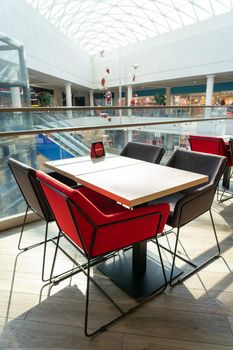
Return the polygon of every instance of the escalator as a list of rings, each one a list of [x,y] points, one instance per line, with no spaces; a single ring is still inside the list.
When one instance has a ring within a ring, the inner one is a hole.
[[[62,158],[67,158],[79,156],[84,156],[90,153],[90,148],[83,137],[79,134],[72,134],[65,132],[53,132],[49,136],[41,134],[37,135],[36,140],[36,146],[37,152],[41,154],[49,160],[54,160]],[[71,126],[70,124],[59,116],[58,115],[50,116],[47,115],[46,117],[42,114],[37,114],[34,118],[34,128],[36,129],[53,128],[62,127],[66,128]]]
[[[66,128],[72,126],[55,114],[45,116],[41,113],[33,114],[33,122],[31,116],[32,115],[25,115],[22,122],[24,126],[28,120],[31,121],[31,127],[38,131],[35,141],[30,137],[22,137],[17,139],[17,145],[14,138],[9,138],[3,139],[0,150],[3,154],[4,161],[0,168],[2,176],[0,187],[0,218],[22,212],[25,208],[25,204],[20,192],[7,164],[7,160],[10,156],[17,160],[18,160],[37,168],[37,155],[39,154],[48,160],[53,160],[65,158],[70,158],[90,154],[90,148],[85,139],[79,134],[71,134],[67,132],[52,133],[48,135],[43,134],[38,130],[45,129],[50,129],[60,127]],[[6,125],[9,124],[9,120],[5,119]],[[15,124],[15,115],[13,121]],[[23,126],[21,128],[26,129]]]

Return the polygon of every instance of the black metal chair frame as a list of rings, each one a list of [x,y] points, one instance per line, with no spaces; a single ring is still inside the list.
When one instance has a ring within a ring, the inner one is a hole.
[[[90,252],[81,249],[73,242],[67,236],[61,229],[55,217],[55,219],[59,228],[59,234],[56,241],[56,245],[50,276],[50,283],[57,284],[66,279],[82,271],[87,276],[87,283],[85,307],[85,315],[84,332],[87,337],[90,337],[106,330],[108,326],[109,326],[132,312],[144,303],[165,290],[167,286],[167,280],[161,252],[158,241],[157,232],[155,232],[155,239],[157,246],[164,280],[164,284],[161,289],[142,300],[136,305],[124,311],[90,275],[91,267],[92,267],[104,261],[117,254],[123,247],[118,249],[113,252],[112,251],[104,253],[103,255],[92,258],[92,252],[94,247],[97,231],[99,228],[113,225],[122,222],[126,222],[130,220],[134,220],[135,218],[131,218],[123,219],[118,221],[100,225],[96,225],[83,211],[81,208],[63,193],[48,184],[42,180],[38,179],[38,181],[42,183],[60,195],[65,199],[69,212],[78,234],[78,236],[83,247],[84,247],[83,241],[77,221],[74,216],[71,208],[73,207],[92,225],[94,230],[91,245]],[[110,321],[96,329],[95,331],[91,332],[88,331],[89,303],[90,281],[104,294],[120,313],[121,314]],[[62,251],[77,267],[77,268],[69,270],[58,276],[53,276],[54,269],[57,256],[58,249]],[[59,244],[61,236],[65,238],[87,259],[87,262],[80,264],[67,253]],[[157,226],[159,229],[162,218],[162,212],[156,212],[159,217],[159,222]],[[137,218],[154,215],[156,213],[149,213],[142,216],[138,216]],[[46,247],[47,242],[45,244]]]
[[[223,186],[224,188],[222,193],[221,194],[220,199],[217,200],[221,203],[222,203],[228,200],[233,198],[233,194],[227,195],[225,195],[226,192],[228,188],[233,174],[233,170],[231,168],[230,172],[227,173],[227,168],[226,166],[225,172],[223,178]],[[233,160],[233,141],[231,138],[229,141],[229,146],[232,158]],[[219,190],[218,188],[217,196],[219,197],[219,193],[218,195]]]
[[[48,227],[48,223],[55,220],[54,219],[52,215],[52,212],[50,212],[51,217],[50,219],[44,209],[43,205],[41,205],[41,202],[37,192],[35,189],[35,183],[32,181],[36,181],[38,180],[32,178],[31,174],[27,173],[27,177],[30,182],[33,193],[35,196],[41,209],[42,215],[35,210],[30,204],[16,177],[14,173],[14,170],[12,169],[11,160],[8,161],[8,166],[9,166],[22,195],[26,203],[26,208],[22,225],[21,230],[20,236],[18,244],[18,249],[22,251],[26,251],[38,246],[44,243],[45,242],[44,240],[40,242],[30,245],[22,247],[21,245],[22,239],[23,234],[26,223],[27,216],[29,211],[30,210],[35,213],[43,220],[46,222],[45,237],[45,239],[47,239]],[[41,193],[44,197],[44,200],[47,201],[42,190],[41,188]],[[29,168],[30,170],[34,170],[33,168]],[[14,158],[13,161],[15,161]]]
[[[18,243],[18,249],[22,252],[24,252],[37,247],[41,245],[46,243],[51,242],[55,243],[55,241],[58,237],[58,235],[48,239],[48,224],[54,220],[53,214],[48,203],[43,191],[39,183],[36,178],[36,170],[26,165],[28,168],[28,172],[25,174],[31,185],[31,189],[37,201],[37,203],[40,208],[42,215],[34,208],[30,204],[21,186],[16,177],[13,169],[12,168],[12,161],[16,163],[14,163],[22,172],[24,169],[20,167],[20,162],[16,161],[10,158],[8,161],[8,166],[9,166],[17,184],[24,199],[26,203],[26,208],[21,229],[20,235]],[[29,210],[35,213],[43,220],[44,220],[46,225],[45,230],[45,235],[43,240],[34,244],[22,247],[21,245],[25,226],[26,225],[27,217]],[[46,282],[50,280],[50,278],[45,278],[45,270],[46,250],[46,246],[45,244],[44,249],[42,265],[42,282]],[[37,193],[39,192],[46,204],[46,206],[49,211],[47,213],[41,201],[41,199]],[[31,173],[35,171],[35,178]]]
[[[192,165],[198,161],[202,152],[180,151],[176,150],[168,162],[167,165],[175,168],[192,171],[196,168],[196,172],[208,174],[209,171],[209,182],[206,184],[200,185],[195,188],[194,189],[184,193],[181,197],[164,197],[164,201],[171,201],[174,206],[166,224],[172,228],[170,230],[163,232],[160,236],[168,234],[172,232],[176,233],[176,237],[174,249],[168,248],[161,245],[159,246],[173,255],[170,278],[169,282],[171,286],[173,286],[189,277],[208,264],[220,255],[220,247],[212,214],[211,208],[218,184],[219,180],[223,173],[227,162],[226,157],[207,154],[203,157],[201,168],[197,163],[197,167]],[[180,229],[187,224],[208,211],[209,211],[212,225],[216,242],[216,253],[208,258],[202,263],[197,265],[176,253],[179,241]],[[192,271],[186,273],[182,276],[174,279],[174,270],[176,257],[193,267]],[[211,164],[211,158],[215,159],[215,164],[216,168],[210,168]],[[191,211],[193,207],[194,212]],[[209,164],[206,162],[210,161]]]
[[[177,226],[177,230],[176,233],[175,233],[173,227],[171,230],[163,232],[160,236],[163,236],[169,233],[173,232],[176,234],[175,246],[173,251],[164,246],[159,243],[160,247],[161,248],[167,251],[173,255],[174,256],[172,262],[170,278],[169,282],[170,286],[174,286],[179,283],[180,283],[206,266],[211,262],[220,256],[221,251],[220,249],[220,245],[218,239],[214,222],[212,214],[211,209],[208,210],[210,215],[211,221],[212,226],[214,234],[214,237],[216,241],[217,252],[213,255],[211,256],[202,263],[199,265],[197,265],[186,259],[178,254],[177,253],[177,249],[179,241],[179,236],[181,227],[185,226],[185,225],[199,217],[200,215],[197,216],[188,222],[182,225],[180,225],[180,223],[182,215],[182,210],[184,209],[185,205],[189,204],[191,201],[196,199],[199,197],[196,197],[185,203],[184,204],[180,212],[179,222]],[[193,270],[179,277],[177,278],[179,279],[174,279],[173,274],[175,266],[175,262],[176,258],[178,258],[193,267]],[[204,214],[206,211],[202,213]]]

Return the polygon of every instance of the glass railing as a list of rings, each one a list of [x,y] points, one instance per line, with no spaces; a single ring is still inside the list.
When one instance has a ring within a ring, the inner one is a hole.
[[[25,204],[15,181],[7,164],[8,157],[12,157],[37,169],[47,170],[44,165],[44,161],[88,155],[90,151],[91,142],[99,140],[103,141],[107,152],[119,154],[128,141],[133,141],[163,146],[166,151],[161,163],[165,164],[174,149],[181,147],[189,150],[188,135],[193,134],[230,137],[233,133],[232,113],[231,106],[219,106],[206,108],[201,106],[189,107],[170,107],[164,106],[160,108],[100,108],[60,108],[38,109],[0,110],[0,221],[10,216],[23,213],[25,209]]]

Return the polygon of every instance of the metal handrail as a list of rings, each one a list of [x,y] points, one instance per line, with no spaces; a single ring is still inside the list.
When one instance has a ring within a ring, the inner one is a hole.
[[[80,131],[93,130],[104,129],[125,128],[145,126],[156,125],[174,124],[178,124],[194,122],[201,122],[221,120],[228,120],[233,118],[231,117],[213,117],[211,118],[202,118],[204,119],[196,118],[191,118],[181,119],[183,118],[175,119],[170,119],[165,121],[161,121],[139,122],[130,123],[112,124],[93,125],[78,127],[47,128],[45,129],[24,130],[18,131],[9,131],[0,132],[0,137],[18,136],[27,135],[36,135],[40,133],[48,134],[52,132],[69,132]]]
[[[84,106],[80,107],[75,106],[47,107],[28,107],[16,108],[8,107],[0,108],[0,113],[3,112],[37,112],[44,111],[48,112],[59,111],[91,111],[95,110],[99,111],[100,109],[103,110],[130,110],[153,109],[190,109],[199,108],[203,109],[210,108],[226,108],[230,107],[233,108],[233,106],[231,105],[210,105],[206,106],[198,105],[186,105],[188,106],[180,105],[157,105],[153,106],[120,106],[122,107],[116,106]]]

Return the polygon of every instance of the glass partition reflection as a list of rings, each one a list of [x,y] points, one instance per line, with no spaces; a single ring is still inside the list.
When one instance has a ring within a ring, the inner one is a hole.
[[[127,142],[131,141],[157,145],[165,148],[165,154],[160,164],[166,164],[173,151],[177,148],[189,149],[188,135],[193,134],[218,136],[229,135],[233,135],[232,124],[232,119],[224,119],[222,120],[208,120],[177,122],[175,121],[164,124],[145,125],[135,126],[121,126],[110,128],[103,127],[91,128],[87,130],[77,129],[69,132],[63,131],[59,132],[52,129],[48,132],[38,132],[31,135],[25,135],[22,133],[17,136],[0,137],[0,218],[5,218],[8,216],[22,213],[25,207],[24,201],[7,164],[8,157],[12,157],[23,163],[31,166],[36,169],[47,170],[43,162],[53,160],[85,156],[90,154],[90,148],[91,142],[98,141],[103,141],[106,152],[115,154],[119,154]],[[11,114],[5,125],[6,130],[9,125],[10,121],[22,127],[29,126],[28,118],[29,114],[21,118],[22,114],[17,115]]]
[[[0,107],[19,107],[26,106],[30,105],[30,92],[29,85],[28,74],[25,61],[25,54],[23,45],[17,41],[4,35],[5,34],[0,33]]]

